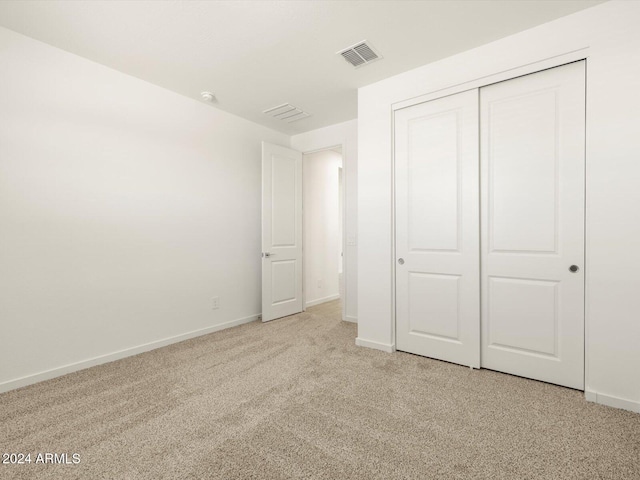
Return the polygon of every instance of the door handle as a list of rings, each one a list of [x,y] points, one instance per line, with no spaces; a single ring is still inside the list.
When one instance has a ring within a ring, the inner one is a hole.
[[[275,256],[275,254],[268,252],[264,252],[263,255],[263,257],[268,257]]]
[[[580,268],[576,265],[571,265],[569,268],[569,270],[573,273],[577,272],[579,269]]]

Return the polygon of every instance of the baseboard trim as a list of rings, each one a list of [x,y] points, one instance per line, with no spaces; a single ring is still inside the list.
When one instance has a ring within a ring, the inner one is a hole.
[[[237,326],[254,321],[260,318],[260,313],[200,329],[133,347],[55,368],[16,379],[0,383],[0,393],[5,392],[51,379],[101,364],[107,363],[124,358],[132,356],[169,345],[193,338]]]
[[[353,316],[348,316],[348,315],[342,320],[353,323],[357,323],[357,317]]]
[[[336,300],[340,298],[339,294],[329,296],[325,297],[308,302],[305,303],[305,308],[311,307],[317,305],[328,302]]]
[[[355,341],[355,345],[362,347],[370,348],[383,351],[389,353],[395,352],[395,344],[386,344],[370,340],[363,339],[358,336]]]
[[[592,402],[611,407],[621,409],[628,410],[636,413],[640,413],[640,402],[621,398],[596,392],[589,390],[585,390],[585,396],[586,400]]]

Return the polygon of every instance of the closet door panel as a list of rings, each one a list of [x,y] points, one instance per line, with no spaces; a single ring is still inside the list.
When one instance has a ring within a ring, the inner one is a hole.
[[[489,179],[490,187],[489,194],[490,250],[494,252],[526,252],[557,253],[557,215],[558,159],[556,153],[558,132],[555,117],[558,91],[552,86],[537,92],[512,97],[492,102],[488,114],[491,124]]]
[[[399,110],[395,114],[396,270],[396,346],[399,350],[479,368],[479,239],[478,94],[477,89]]]
[[[580,389],[584,388],[584,200],[585,81],[584,62],[578,62],[486,87],[480,90],[481,132],[482,326],[482,367]],[[570,268],[573,264],[579,269],[574,272]]]

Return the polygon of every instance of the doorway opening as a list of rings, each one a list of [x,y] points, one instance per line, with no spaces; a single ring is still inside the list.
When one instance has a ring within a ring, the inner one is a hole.
[[[322,305],[323,313],[334,314],[343,317],[344,304],[343,243],[344,221],[344,182],[342,145],[303,154],[303,281],[304,309]]]

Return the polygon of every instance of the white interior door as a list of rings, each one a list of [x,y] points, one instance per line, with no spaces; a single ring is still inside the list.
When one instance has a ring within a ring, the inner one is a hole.
[[[584,285],[585,85],[584,62],[579,62],[481,88],[482,287],[482,367],[584,390]]]
[[[395,112],[396,272],[396,349],[474,367],[480,365],[479,241],[478,90],[472,90],[399,110]]]
[[[303,308],[302,285],[302,153],[287,148],[263,142],[262,147],[262,320],[267,321],[301,312]]]

